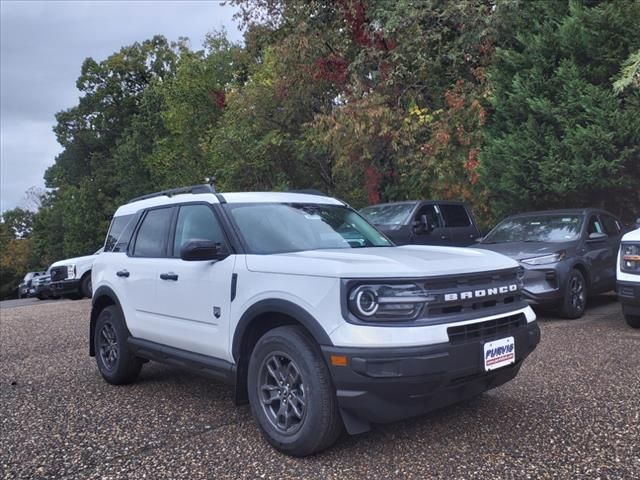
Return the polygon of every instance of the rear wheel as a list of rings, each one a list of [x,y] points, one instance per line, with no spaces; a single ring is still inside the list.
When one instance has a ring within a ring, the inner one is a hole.
[[[111,384],[119,385],[133,382],[137,378],[142,366],[142,361],[133,355],[128,346],[127,341],[130,335],[120,311],[116,306],[108,306],[101,311],[96,323],[94,340],[97,366],[104,379]]]
[[[587,287],[585,279],[582,273],[578,269],[573,269],[570,274],[566,284],[563,305],[561,310],[561,314],[564,318],[573,319],[579,318],[583,315],[586,308],[587,298]]]
[[[627,324],[633,328],[640,328],[640,316],[634,315],[625,315],[625,319],[627,323]]]
[[[248,384],[249,400],[252,412],[266,440],[277,449],[289,455],[304,456],[318,452],[332,445],[342,431],[342,425],[334,389],[328,369],[315,342],[303,328],[295,326],[283,326],[267,332],[257,343],[251,355],[249,365]]]

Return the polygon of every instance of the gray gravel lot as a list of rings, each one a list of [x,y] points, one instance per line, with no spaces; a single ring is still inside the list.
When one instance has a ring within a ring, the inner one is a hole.
[[[137,384],[117,388],[104,383],[87,351],[87,325],[90,301],[49,303],[0,310],[0,478],[138,479],[175,478],[193,479],[256,478],[464,478],[640,478],[640,332],[627,327],[613,296],[597,298],[583,319],[576,321],[541,318],[542,342],[513,382],[471,400],[413,420],[378,427],[375,431],[356,437],[343,436],[333,449],[308,459],[293,459],[277,453],[263,441],[246,407],[234,407],[231,388],[171,367],[148,363]]]

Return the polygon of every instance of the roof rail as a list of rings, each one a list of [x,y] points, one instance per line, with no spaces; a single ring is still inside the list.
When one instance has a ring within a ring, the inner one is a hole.
[[[319,190],[315,189],[291,189],[286,191],[288,192],[286,193],[292,193],[305,194],[321,196],[328,196],[327,194]]]
[[[141,196],[130,199],[127,203],[132,203],[138,201],[161,196],[165,196],[170,197],[174,195],[181,194],[204,194],[209,193],[214,194],[216,193],[215,186],[208,184],[202,184],[200,185],[196,185],[165,190]]]

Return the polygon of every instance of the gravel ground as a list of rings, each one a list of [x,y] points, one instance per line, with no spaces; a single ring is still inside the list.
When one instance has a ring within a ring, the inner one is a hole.
[[[514,381],[469,401],[409,421],[378,427],[372,432],[356,437],[343,436],[332,450],[307,459],[285,457],[266,445],[253,422],[248,407],[234,407],[231,388],[177,369],[153,363],[146,364],[136,385],[113,387],[101,380],[93,359],[88,356],[87,330],[90,301],[66,302],[1,309],[0,318],[0,478],[138,479],[337,478],[539,478],[640,478],[640,332],[626,326],[614,296],[597,298],[583,319],[574,322],[541,317],[542,341]]]

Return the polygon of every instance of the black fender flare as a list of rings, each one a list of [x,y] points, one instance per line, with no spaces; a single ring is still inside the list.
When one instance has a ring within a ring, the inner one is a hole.
[[[109,287],[103,285],[93,292],[92,299],[92,307],[90,319],[89,338],[89,350],[90,356],[95,356],[95,346],[94,341],[95,331],[95,327],[99,313],[106,306],[111,305],[115,305],[123,312],[119,299],[113,290]]]
[[[248,328],[256,317],[264,313],[281,314],[288,316],[296,320],[306,328],[319,345],[328,346],[333,346],[329,336],[316,318],[303,308],[296,304],[290,301],[282,299],[265,299],[257,302],[248,308],[242,315],[235,329],[232,345],[232,356],[237,364],[240,359],[242,340]]]

